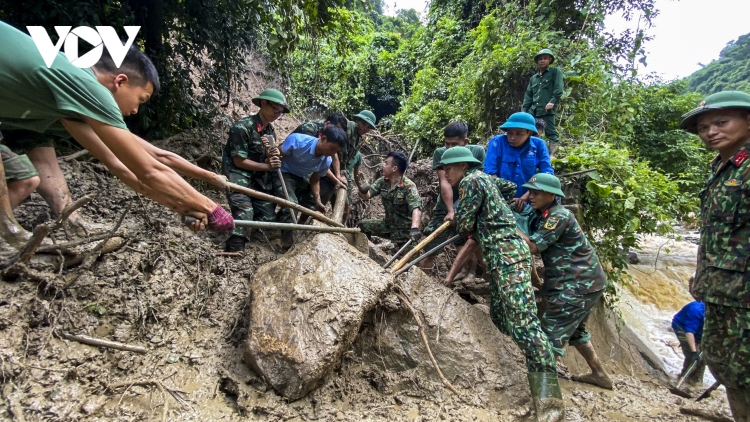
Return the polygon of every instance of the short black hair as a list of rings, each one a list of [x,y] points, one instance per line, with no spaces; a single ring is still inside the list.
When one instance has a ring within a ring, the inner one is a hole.
[[[457,122],[452,122],[445,127],[444,132],[444,138],[460,137],[462,139],[466,139],[468,136],[469,128],[466,122],[460,121],[455,121]]]
[[[391,157],[393,162],[398,168],[400,174],[404,175],[408,166],[408,158],[403,152],[397,151],[390,151],[386,158]]]
[[[156,95],[160,89],[160,84],[158,74],[154,65],[150,58],[143,52],[132,44],[119,68],[115,64],[109,52],[105,48],[100,59],[93,67],[96,71],[114,74],[124,74],[137,86],[145,86],[148,82],[152,82],[154,89],[152,94]]]
[[[540,118],[536,118],[535,121],[535,126],[537,130],[538,133],[540,134],[544,132],[546,128],[546,122],[545,120]]]
[[[348,121],[344,115],[339,113],[335,113],[328,116],[325,121],[326,121],[345,130],[346,130],[348,122]]]
[[[323,130],[321,134],[322,136],[326,137],[327,142],[335,143],[342,147],[343,147],[346,142],[347,138],[346,132],[342,129],[334,125],[327,125]]]

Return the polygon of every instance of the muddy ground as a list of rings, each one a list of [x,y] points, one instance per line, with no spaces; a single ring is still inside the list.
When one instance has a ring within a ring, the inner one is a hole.
[[[529,414],[531,406],[526,387],[517,387],[506,392],[512,405],[500,406],[469,386],[459,386],[461,397],[453,396],[431,373],[426,355],[421,363],[428,372],[384,370],[380,365],[364,363],[355,346],[345,355],[341,367],[310,395],[291,404],[266,387],[242,362],[243,343],[246,337],[250,279],[259,266],[279,257],[278,234],[269,233],[266,238],[251,242],[243,259],[216,257],[225,236],[207,233],[193,234],[181,226],[177,217],[149,200],[138,198],[97,164],[85,159],[63,164],[75,197],[98,190],[100,196],[82,211],[92,221],[112,225],[129,203],[133,204],[118,233],[127,241],[119,250],[100,257],[87,272],[74,267],[64,269],[58,274],[46,274],[42,281],[26,279],[0,282],[0,381],[2,385],[1,417],[8,420],[160,420],[165,413],[168,420],[518,420]],[[643,368],[618,369],[618,365],[608,365],[615,381],[614,392],[563,380],[562,384],[568,409],[568,420],[702,420],[680,414],[680,408],[690,405],[688,400],[670,394],[664,380]],[[146,347],[147,355],[89,346],[60,338],[63,333],[80,334]],[[36,194],[22,206],[18,214],[22,224],[29,228],[48,218],[45,203]],[[721,392],[698,406],[726,414],[726,404]],[[182,404],[154,384],[137,384],[157,380],[166,388],[179,390]],[[222,193],[199,186],[216,200],[225,204]],[[65,288],[63,277],[80,272],[80,276]]]

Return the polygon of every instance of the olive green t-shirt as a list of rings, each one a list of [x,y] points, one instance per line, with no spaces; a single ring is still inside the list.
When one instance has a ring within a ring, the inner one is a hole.
[[[41,55],[31,37],[5,23],[0,21],[0,39],[2,43],[0,50],[0,130],[17,128],[63,135],[67,134],[59,120],[66,119],[81,121],[81,116],[85,116],[111,126],[127,130],[120,110],[111,92],[98,81],[91,69],[80,69],[71,64],[63,53],[58,53],[51,67],[47,68]]]

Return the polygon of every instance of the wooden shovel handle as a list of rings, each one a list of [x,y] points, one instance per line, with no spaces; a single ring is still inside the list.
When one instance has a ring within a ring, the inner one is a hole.
[[[414,255],[420,251],[440,234],[444,231],[451,225],[451,221],[446,221],[436,230],[426,238],[421,241],[417,246],[408,253],[392,268],[391,273],[395,273],[397,271],[407,263]]]

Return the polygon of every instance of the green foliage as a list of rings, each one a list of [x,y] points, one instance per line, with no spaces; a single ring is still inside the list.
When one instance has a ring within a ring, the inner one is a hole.
[[[596,239],[598,256],[607,264],[610,280],[621,281],[623,270],[629,266],[624,252],[636,247],[638,236],[642,234],[665,234],[672,231],[671,224],[697,207],[697,198],[681,195],[679,183],[649,167],[648,162],[640,161],[624,148],[614,148],[602,139],[588,139],[570,147],[565,147],[563,158],[552,162],[558,173],[566,173],[588,169],[598,169],[598,171],[581,176],[575,182],[581,189],[580,201],[587,234],[590,239]]]
[[[730,42],[721,52],[718,60],[713,61],[694,73],[686,79],[689,90],[699,92],[704,96],[727,90],[737,90],[750,93],[750,58],[750,33],[739,37],[736,41]]]
[[[140,113],[129,124],[137,133],[155,137],[191,128],[209,125],[221,106],[235,100],[231,96],[232,88],[243,82],[240,77],[248,68],[249,51],[261,43],[272,61],[278,62],[296,47],[303,32],[324,32],[347,27],[338,11],[340,6],[364,7],[360,0],[249,0],[205,2],[201,0],[121,0],[50,0],[41,8],[37,2],[30,0],[5,0],[0,9],[0,19],[23,30],[28,25],[40,25],[50,29],[57,25],[110,25],[116,27],[127,25],[141,26],[138,41],[156,64],[162,83],[162,93],[141,108]],[[196,70],[202,71],[196,79]]]

